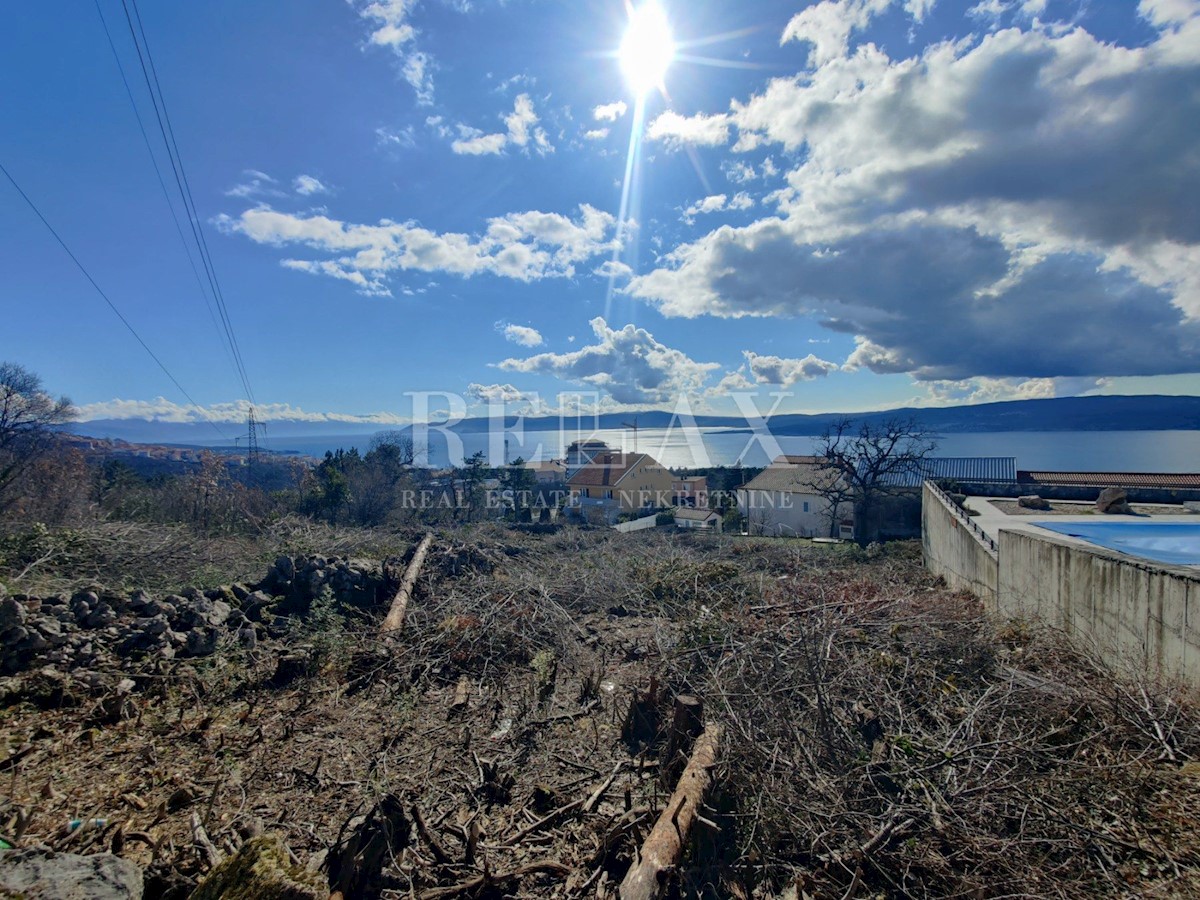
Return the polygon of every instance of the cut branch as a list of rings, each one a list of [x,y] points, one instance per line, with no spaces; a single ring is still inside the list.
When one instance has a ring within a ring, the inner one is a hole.
[[[433,535],[429,532],[420,542],[406,571],[398,591],[390,606],[389,611],[380,629],[381,634],[397,633],[403,629],[407,608],[412,592],[428,551],[433,541]]]
[[[711,724],[697,740],[691,757],[671,797],[643,846],[637,860],[631,867],[621,885],[619,895],[622,900],[655,900],[664,894],[668,877],[679,862],[702,803],[712,784],[712,771],[719,757],[720,727]]]

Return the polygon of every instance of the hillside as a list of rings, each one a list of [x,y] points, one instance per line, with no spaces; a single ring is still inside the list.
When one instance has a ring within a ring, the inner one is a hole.
[[[184,897],[222,861],[274,843],[297,897],[327,897],[336,886],[348,897],[612,897],[655,821],[680,815],[669,799],[689,744],[671,750],[671,717],[689,695],[703,703],[703,740],[719,747],[714,786],[699,810],[677,878],[686,897],[996,896],[1185,896],[1200,892],[1200,843],[1195,826],[1200,715],[1186,696],[1165,686],[1128,681],[1025,623],[989,623],[973,599],[949,592],[921,568],[918,548],[903,544],[872,550],[757,539],[566,530],[541,536],[485,526],[438,534],[423,568],[403,631],[382,640],[377,627],[418,534],[338,530],[287,521],[258,537],[204,538],[180,527],[97,525],[85,531],[9,530],[0,539],[5,678],[0,679],[5,838],[24,846],[42,842],[77,855],[110,850],[144,872],[147,898]]]
[[[897,416],[912,417],[930,429],[942,433],[1036,431],[1200,430],[1200,397],[1155,395],[1058,398],[932,408],[924,407],[848,414],[776,415],[769,423],[774,435],[819,435],[832,423],[846,416],[873,421]],[[78,434],[136,442],[201,445],[213,443],[214,432],[207,423],[174,423],[137,420],[95,420],[73,424],[71,430]],[[267,426],[273,445],[285,449],[290,438],[371,436],[385,425],[275,421]],[[561,423],[557,417],[507,418],[506,428],[518,425],[526,431],[557,431]],[[668,411],[649,411],[636,414],[641,428],[663,428],[680,425],[678,420]],[[746,429],[746,421],[738,417],[699,415],[694,420],[698,427]],[[487,432],[492,422],[486,418],[470,418],[455,425],[452,430],[464,434]],[[598,428],[619,430],[631,419],[628,413],[599,415]],[[234,425],[226,428],[240,434]]]

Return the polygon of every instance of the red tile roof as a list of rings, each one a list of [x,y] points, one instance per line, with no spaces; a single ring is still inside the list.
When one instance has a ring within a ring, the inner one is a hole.
[[[1093,472],[1027,471],[1018,471],[1018,482],[1103,487],[1111,486],[1171,489],[1200,489],[1200,474],[1192,473],[1139,473]]]
[[[618,451],[598,454],[592,461],[576,470],[567,481],[569,487],[611,487],[616,485],[632,470],[646,464],[658,466],[657,462],[646,454],[625,454]]]

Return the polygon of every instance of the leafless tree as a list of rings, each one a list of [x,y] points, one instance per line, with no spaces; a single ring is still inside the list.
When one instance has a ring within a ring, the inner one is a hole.
[[[913,418],[892,418],[881,421],[864,420],[859,423],[846,417],[831,425],[820,438],[816,454],[820,459],[819,468],[830,476],[822,493],[831,510],[830,517],[836,520],[838,504],[852,498],[856,508],[856,537],[863,544],[872,536],[867,533],[871,515],[882,497],[895,493],[923,470],[925,461],[937,448],[933,435]]]
[[[54,442],[54,429],[72,420],[77,412],[67,397],[55,399],[44,391],[40,377],[16,363],[4,362],[0,364],[0,513],[12,502],[14,485],[27,469],[47,452]]]

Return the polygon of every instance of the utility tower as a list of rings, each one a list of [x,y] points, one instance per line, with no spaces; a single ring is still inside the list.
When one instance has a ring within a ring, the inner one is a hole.
[[[258,424],[253,406],[251,406],[248,413],[247,426],[248,426],[247,441],[247,464],[249,473],[253,473],[253,467],[258,461],[258,443],[257,432]]]

